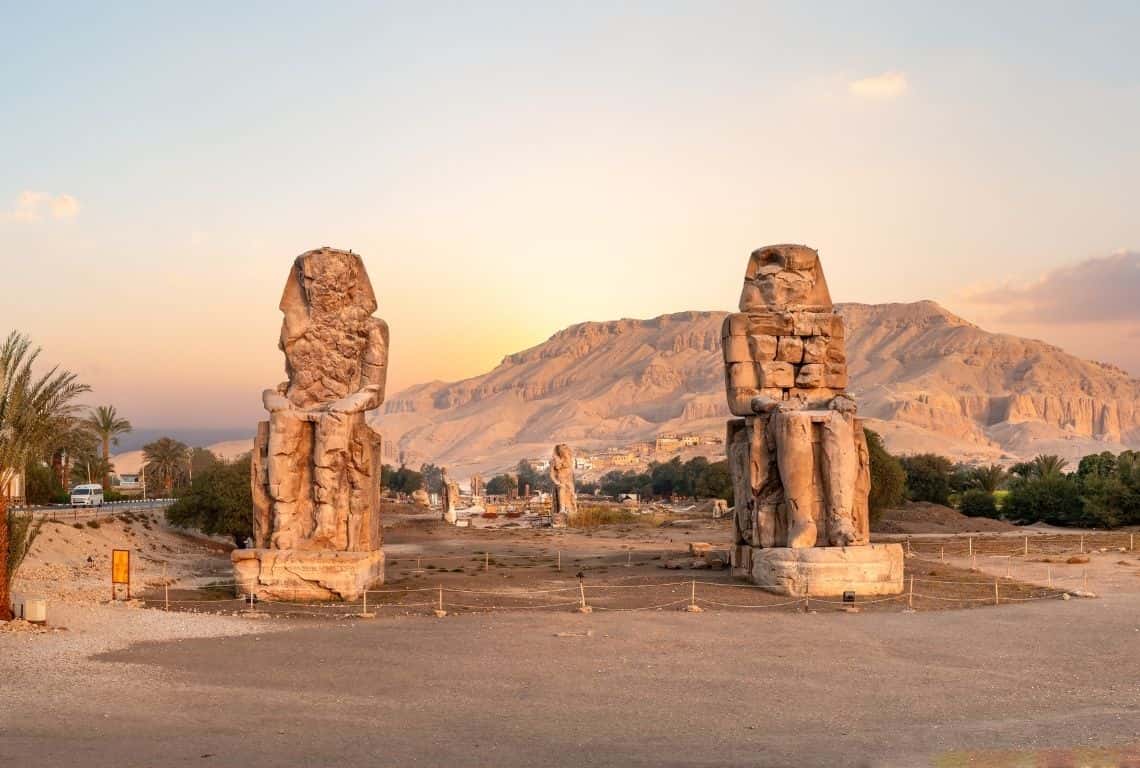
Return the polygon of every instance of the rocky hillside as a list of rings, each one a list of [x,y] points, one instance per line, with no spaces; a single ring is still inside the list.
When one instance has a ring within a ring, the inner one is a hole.
[[[684,312],[650,319],[583,323],[566,328],[538,346],[506,357],[492,372],[456,383],[424,383],[390,396],[376,425],[384,434],[390,461],[402,453],[410,464],[428,460],[454,465],[459,475],[510,466],[521,457],[547,455],[553,442],[564,441],[586,450],[619,445],[674,431],[722,434],[726,411],[720,351],[721,312]],[[896,452],[935,451],[970,460],[1008,460],[1047,451],[1073,457],[1095,450],[1140,446],[1140,383],[1115,367],[1084,361],[1042,342],[986,332],[931,302],[838,306],[848,320],[848,356],[853,389],[863,412]]]

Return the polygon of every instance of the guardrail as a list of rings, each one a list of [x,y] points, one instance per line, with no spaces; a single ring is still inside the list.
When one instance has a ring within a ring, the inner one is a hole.
[[[39,520],[71,521],[108,518],[129,511],[148,511],[163,510],[171,505],[175,499],[170,498],[156,499],[108,502],[101,506],[79,506],[61,505],[12,507],[13,511],[31,515]]]

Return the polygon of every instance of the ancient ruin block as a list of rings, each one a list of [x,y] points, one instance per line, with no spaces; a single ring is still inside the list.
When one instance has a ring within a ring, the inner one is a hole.
[[[803,338],[803,355],[802,362],[806,364],[825,363],[829,342],[827,338],[820,336],[812,336]]]
[[[766,335],[751,335],[747,337],[748,339],[748,348],[752,361],[759,362],[771,361],[776,359],[778,342],[776,336]]]
[[[776,354],[777,360],[795,364],[798,364],[802,361],[804,353],[804,344],[802,338],[794,336],[784,336],[779,338]]]
[[[759,388],[789,388],[794,386],[795,368],[789,363],[776,361],[759,363],[755,366]]]
[[[806,364],[799,367],[796,377],[795,382],[796,387],[811,389],[823,386],[824,382],[824,364]]]
[[[751,361],[740,363],[731,363],[727,368],[727,385],[731,388],[737,389],[746,388],[756,389],[761,388],[759,366]]]
[[[732,363],[751,362],[755,359],[754,354],[751,348],[750,337],[745,335],[734,335],[722,338],[722,344],[724,359],[726,363]]]

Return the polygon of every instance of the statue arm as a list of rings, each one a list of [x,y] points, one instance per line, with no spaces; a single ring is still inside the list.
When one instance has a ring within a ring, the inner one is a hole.
[[[361,389],[328,405],[328,410],[332,412],[351,413],[372,410],[379,407],[383,402],[385,394],[389,331],[386,322],[378,318],[372,318],[373,322],[363,356],[362,362]]]

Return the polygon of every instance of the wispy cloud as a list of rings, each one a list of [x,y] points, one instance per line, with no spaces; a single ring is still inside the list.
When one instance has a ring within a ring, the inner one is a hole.
[[[1084,323],[1140,323],[1140,251],[1120,251],[1107,256],[1090,258],[1076,264],[1047,272],[1037,281],[1023,285],[1009,285],[976,291],[965,297],[970,303],[993,306],[998,319],[1011,322],[1025,322],[1045,324]]]
[[[896,99],[904,95],[909,90],[909,84],[906,74],[900,71],[889,71],[881,74],[852,81],[848,83],[848,93],[854,96],[870,100],[887,101]]]
[[[67,219],[74,218],[79,213],[80,207],[79,201],[73,196],[68,194],[53,195],[30,190],[25,190],[20,193],[12,207],[3,214],[3,218],[15,221],[26,222],[35,221],[48,217],[55,219]]]

